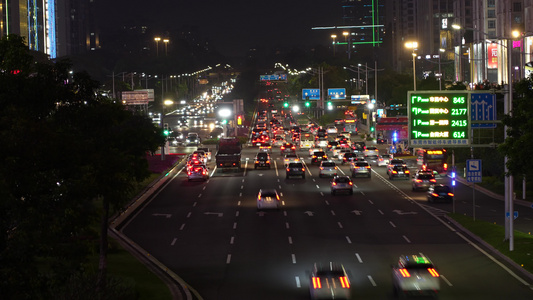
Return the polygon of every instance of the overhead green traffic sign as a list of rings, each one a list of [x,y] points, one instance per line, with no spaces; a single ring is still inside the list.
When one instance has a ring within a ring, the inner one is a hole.
[[[412,91],[408,93],[408,114],[409,146],[414,147],[458,147],[470,145],[470,92],[444,91]]]

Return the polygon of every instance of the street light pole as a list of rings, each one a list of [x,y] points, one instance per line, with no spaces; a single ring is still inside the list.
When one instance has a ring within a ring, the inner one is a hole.
[[[333,53],[335,57],[335,52],[336,52],[335,48],[336,40],[337,35],[336,34],[332,34],[331,37],[333,40]]]
[[[413,41],[414,42],[409,42],[405,43],[405,47],[407,48],[411,48],[412,49],[413,65],[413,81],[414,91],[416,91],[416,56],[415,49],[417,49],[418,45],[418,43]]]
[[[158,56],[158,44],[160,40],[161,42],[161,38],[159,37],[155,37],[154,40],[156,43],[156,56]]]
[[[163,39],[163,40],[165,47],[165,56],[167,56],[167,46],[169,42],[169,39]]]

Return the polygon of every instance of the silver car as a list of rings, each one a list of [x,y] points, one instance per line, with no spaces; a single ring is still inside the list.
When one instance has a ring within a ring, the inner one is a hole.
[[[263,209],[278,209],[281,207],[281,203],[279,195],[276,189],[260,189],[257,198],[257,208],[258,210]]]
[[[315,264],[311,273],[309,290],[310,288],[310,299],[351,299],[351,291],[350,282],[343,265],[331,262],[326,264]]]
[[[353,194],[353,183],[349,176],[335,176],[331,182],[331,194],[335,196],[337,192],[342,191],[347,191],[350,195]]]
[[[332,160],[328,160],[326,161],[322,161],[319,168],[319,177],[332,177],[337,176],[337,173],[338,169],[335,163],[336,162],[330,161]]]
[[[371,177],[371,168],[368,162],[366,161],[355,161],[350,164],[350,168],[352,175],[353,179],[354,178],[358,176],[365,176],[369,178]]]
[[[420,253],[421,254],[407,255],[400,256],[397,266],[392,267],[394,291],[396,295],[401,296],[413,295],[428,296],[436,296],[440,290],[440,276],[433,264],[424,254]]]
[[[432,185],[436,183],[435,175],[434,175],[432,170],[428,170],[424,171],[419,171],[413,176],[412,183],[412,189],[413,191],[420,190],[428,190],[431,184]]]

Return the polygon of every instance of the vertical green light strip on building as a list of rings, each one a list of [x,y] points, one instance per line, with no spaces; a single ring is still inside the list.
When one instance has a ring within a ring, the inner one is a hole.
[[[371,0],[372,2],[372,26],[373,24],[372,31],[373,43],[372,43],[375,48],[376,43],[375,34],[376,27],[375,26],[375,7],[374,3],[378,0]]]

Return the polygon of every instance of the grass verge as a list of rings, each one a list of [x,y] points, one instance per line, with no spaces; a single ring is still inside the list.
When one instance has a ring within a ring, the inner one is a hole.
[[[531,273],[533,273],[533,236],[519,231],[514,231],[514,251],[510,251],[508,241],[504,241],[505,234],[505,230],[503,226],[480,220],[475,220],[471,217],[458,214],[449,214],[448,216],[455,220],[465,228],[489,244],[501,253],[509,258],[526,270]]]

